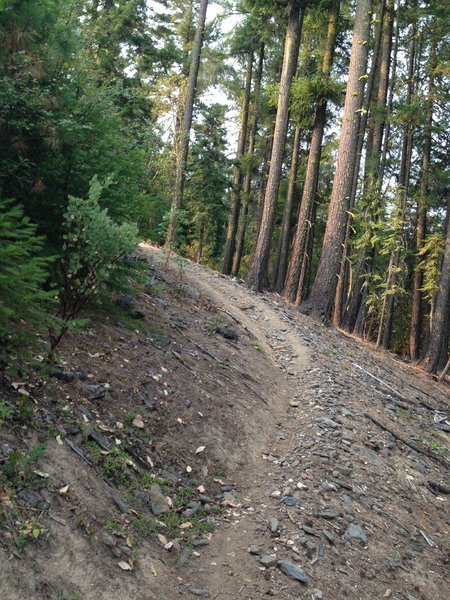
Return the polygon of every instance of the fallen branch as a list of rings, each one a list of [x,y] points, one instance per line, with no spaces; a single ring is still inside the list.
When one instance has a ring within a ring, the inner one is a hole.
[[[405,397],[393,388],[387,383],[382,380],[376,376],[372,374],[362,367],[353,361],[351,364],[359,369],[369,376],[376,380],[380,384],[386,388],[396,397],[400,400],[408,404],[412,404],[416,406],[418,405],[415,402]],[[437,409],[432,409],[435,410]]]
[[[73,443],[72,441],[67,438],[65,438],[65,440],[67,444],[84,462],[90,466],[93,466],[93,464],[85,455],[80,448]]]
[[[441,381],[446,375],[446,374],[450,367],[450,357],[446,365],[441,373],[438,378],[438,381]]]
[[[247,335],[252,339],[256,339],[256,336],[240,321],[230,312],[227,310],[216,306],[215,308],[219,311],[224,313],[228,315],[231,318],[246,331]]]
[[[448,467],[450,466],[449,462],[436,455],[433,453],[414,444],[405,439],[378,421],[367,413],[363,413],[366,418],[367,418],[384,431],[388,432],[391,435],[396,439],[417,452],[428,457],[445,466]]]
[[[193,340],[185,335],[182,331],[177,325],[173,325],[173,326],[178,332],[181,335],[187,340],[193,344],[203,353],[219,363],[220,365],[223,362],[207,350],[201,346]]]

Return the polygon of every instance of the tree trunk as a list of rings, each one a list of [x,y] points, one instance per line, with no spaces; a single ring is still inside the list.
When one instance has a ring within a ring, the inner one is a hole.
[[[292,80],[296,70],[304,11],[303,6],[298,1],[293,0],[290,5],[289,19],[285,38],[283,64],[281,75],[273,144],[268,179],[266,186],[261,224],[252,264],[246,279],[246,285],[253,290],[260,291],[268,286],[268,265],[275,215],[276,204],[281,176],[287,131],[290,95]]]
[[[204,238],[205,228],[204,224],[201,224],[199,228],[198,250],[197,253],[197,264],[201,264],[202,261],[203,249]]]
[[[201,51],[203,40],[208,0],[200,0],[199,15],[194,39],[188,83],[184,107],[182,128],[180,132],[179,151],[177,159],[175,188],[172,202],[168,228],[165,245],[170,250],[176,241],[177,233],[178,214],[182,204],[189,145],[189,136],[192,123],[193,109],[199,70]]]
[[[249,210],[252,176],[252,165],[250,164],[247,169],[244,179],[242,204],[238,230],[236,247],[231,274],[234,276],[238,275],[243,252],[247,226],[248,208]],[[258,107],[264,60],[264,44],[261,44],[253,94],[253,107],[252,124],[249,135],[248,154],[251,162],[255,147],[256,136],[258,125]]]
[[[447,208],[448,213],[447,217],[446,240],[439,287],[436,297],[432,324],[431,324],[429,341],[427,349],[420,363],[427,372],[435,373],[444,367],[448,359],[448,348],[450,329],[450,217],[450,201]]]
[[[304,283],[307,277],[305,268],[309,269],[310,261],[307,257],[308,240],[311,236],[314,221],[313,217],[315,213],[314,207],[318,184],[322,144],[326,120],[326,101],[322,100],[317,104],[309,152],[308,161],[296,230],[294,236],[292,252],[285,283],[284,296],[291,302],[297,303],[300,299],[298,292],[300,279]],[[322,66],[322,72],[325,77],[329,77],[332,64],[337,32],[337,24],[339,13],[339,2],[335,2],[334,6],[330,14],[327,36]],[[305,288],[303,284],[300,291],[304,292]],[[307,266],[303,264],[307,262]]]
[[[392,46],[393,6],[393,0],[388,0],[382,23],[382,39],[380,49],[379,72],[377,93],[371,113],[371,117],[366,154],[363,199],[366,204],[366,212],[365,221],[367,227],[379,218],[378,213],[381,197],[382,176],[380,171],[381,151],[386,119],[384,113],[389,85],[389,76]],[[365,308],[360,305],[366,299],[368,280],[367,275],[372,272],[372,262],[375,255],[374,248],[370,249],[371,241],[361,251],[361,255],[357,262],[353,284],[347,299],[346,305],[342,315],[343,325],[348,331],[354,331],[356,322],[361,326],[365,319],[361,312],[365,312]]]
[[[250,97],[253,63],[253,51],[249,51],[246,72],[244,93],[241,112],[241,124],[236,155],[231,192],[231,209],[228,226],[223,269],[223,273],[227,275],[231,273],[237,233],[241,203],[242,169],[241,161],[245,151],[247,135]]]
[[[330,320],[333,308],[341,258],[346,231],[348,204],[352,190],[360,117],[363,101],[364,84],[367,66],[368,42],[370,29],[372,0],[358,0],[356,10],[355,20],[347,88],[337,161],[327,222],[320,261],[310,297],[302,305],[302,312],[310,313],[326,322]]]
[[[288,260],[289,242],[292,214],[294,202],[300,153],[300,148],[301,130],[299,126],[295,126],[291,162],[288,179],[288,187],[280,232],[275,261],[272,286],[273,290],[281,294],[283,292]]]
[[[386,282],[386,290],[384,296],[377,339],[377,345],[381,344],[384,349],[390,348],[393,325],[393,319],[395,295],[392,291],[397,282],[400,259],[400,248],[402,229],[401,224],[405,216],[411,167],[412,150],[413,140],[413,130],[410,125],[406,125],[404,131],[399,175],[398,188],[400,196],[400,202],[398,218],[399,222],[398,227],[400,228],[395,248],[391,252],[389,265]],[[408,77],[408,82],[406,104],[411,104],[412,97],[414,89],[414,81],[417,25],[413,24],[412,31],[409,54]]]
[[[424,150],[421,169],[419,197],[417,203],[417,219],[416,242],[417,253],[423,246],[426,233],[427,205],[429,170],[431,154],[433,114],[433,95],[434,83],[433,76],[430,75],[429,89],[428,94],[428,114],[424,132],[425,137],[424,142]],[[416,254],[415,263],[413,289],[410,342],[410,355],[413,360],[419,359],[419,352],[422,329],[422,297],[423,273],[420,267],[420,257]]]

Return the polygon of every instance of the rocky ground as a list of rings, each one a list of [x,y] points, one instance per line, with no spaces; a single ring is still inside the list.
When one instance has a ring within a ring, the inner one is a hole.
[[[19,475],[0,482],[4,539],[0,553],[0,598],[101,599],[205,598],[256,600],[264,598],[328,600],[355,599],[442,600],[449,598],[449,493],[449,413],[448,388],[392,356],[318,325],[273,295],[255,295],[240,284],[188,262],[170,261],[157,249],[143,245],[141,252],[152,264],[148,286],[138,303],[124,298],[118,303],[131,322],[109,317],[82,336],[73,334],[62,347],[63,364],[55,379],[6,382],[7,406],[19,404],[0,430],[4,466],[14,451],[25,463],[43,438],[48,445],[27,479]]]

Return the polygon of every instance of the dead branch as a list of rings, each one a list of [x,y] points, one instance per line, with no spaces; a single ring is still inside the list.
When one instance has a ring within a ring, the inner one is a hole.
[[[417,452],[428,457],[445,466],[448,467],[450,466],[448,462],[435,454],[410,442],[399,435],[390,429],[368,414],[367,413],[363,413],[366,418],[367,418],[384,431],[388,432],[391,435],[396,439]]]

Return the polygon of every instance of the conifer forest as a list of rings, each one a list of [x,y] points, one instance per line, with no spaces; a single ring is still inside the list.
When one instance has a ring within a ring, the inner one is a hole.
[[[176,0],[0,0],[0,355],[2,367],[14,368],[27,354],[53,357],[66,331],[83,327],[85,308],[130,285],[130,273],[139,286],[139,265],[128,259],[142,239],[239,280],[254,292],[272,291],[303,313],[417,363],[430,373],[440,373],[448,366],[450,321],[450,4],[445,0]]]

